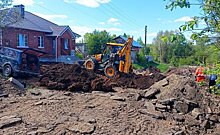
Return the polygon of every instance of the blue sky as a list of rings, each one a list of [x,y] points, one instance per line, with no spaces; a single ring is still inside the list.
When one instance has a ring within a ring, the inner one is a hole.
[[[193,7],[189,9],[179,9],[172,11],[164,9],[168,1],[158,0],[14,0],[14,4],[25,4],[25,10],[29,11],[51,21],[60,25],[69,25],[73,31],[83,36],[87,32],[91,32],[95,29],[102,30],[106,30],[112,34],[119,35],[125,33],[131,35],[136,39],[141,36],[144,41],[144,26],[147,25],[148,27],[148,38],[147,42],[151,43],[153,39],[160,30],[175,30],[186,21],[190,20],[190,17],[197,15],[199,15],[200,11],[199,7]]]

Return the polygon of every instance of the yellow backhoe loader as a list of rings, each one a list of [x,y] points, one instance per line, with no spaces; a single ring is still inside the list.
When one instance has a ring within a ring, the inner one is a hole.
[[[100,70],[104,71],[104,73],[108,78],[112,78],[113,77],[119,72],[124,73],[128,73],[132,71],[131,49],[132,47],[133,38],[128,38],[128,39],[125,44],[111,43],[107,43],[105,49],[104,49],[102,54],[96,54],[85,61],[84,66],[87,70],[91,70],[95,71]],[[109,50],[107,49],[110,48]]]

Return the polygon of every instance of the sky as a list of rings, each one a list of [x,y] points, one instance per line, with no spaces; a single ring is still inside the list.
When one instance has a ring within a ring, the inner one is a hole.
[[[100,30],[106,30],[111,34],[122,35],[125,33],[134,37],[134,39],[141,37],[144,42],[145,26],[147,26],[147,43],[152,43],[153,39],[159,31],[172,30],[176,30],[183,24],[191,19],[191,17],[200,15],[201,11],[198,6],[191,7],[190,9],[178,9],[171,11],[165,8],[167,4],[167,1],[161,0],[14,0],[13,5],[21,4],[25,5],[25,10],[33,13],[44,18],[53,22],[59,25],[69,25],[74,32],[80,34],[82,37],[76,40],[77,42],[81,41],[83,37],[85,33],[94,31],[95,29]]]

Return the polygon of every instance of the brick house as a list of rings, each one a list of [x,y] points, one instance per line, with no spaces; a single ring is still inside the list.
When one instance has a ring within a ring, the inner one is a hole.
[[[140,49],[144,47],[137,42],[138,41],[133,40],[132,47],[131,56],[133,61],[136,61],[136,54],[139,53]],[[117,37],[113,39],[116,43],[124,44],[128,39],[129,38],[124,37],[120,35],[120,36]]]
[[[9,14],[11,12],[17,12],[20,16],[20,20],[15,23],[11,24],[4,28],[0,29],[0,46],[6,46],[15,48],[19,49],[26,48],[33,48],[38,49],[47,53],[44,57],[40,58],[41,61],[56,62],[65,62],[70,63],[74,61],[75,59],[74,53],[75,47],[75,39],[81,36],[73,32],[69,26],[60,26],[56,24],[38,16],[25,10],[23,5],[17,5],[10,9],[7,9]]]

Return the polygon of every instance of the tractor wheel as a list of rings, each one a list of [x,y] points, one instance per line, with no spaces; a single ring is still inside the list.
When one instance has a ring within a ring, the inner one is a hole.
[[[113,78],[116,74],[117,72],[115,66],[111,65],[107,65],[104,70],[105,75],[109,78]]]
[[[3,68],[3,76],[8,77],[10,77],[12,74],[12,70],[11,66],[7,64],[7,66],[6,64]]]
[[[89,60],[86,60],[84,65],[87,70],[94,70],[95,68],[95,64],[93,60],[91,59],[87,59]]]

